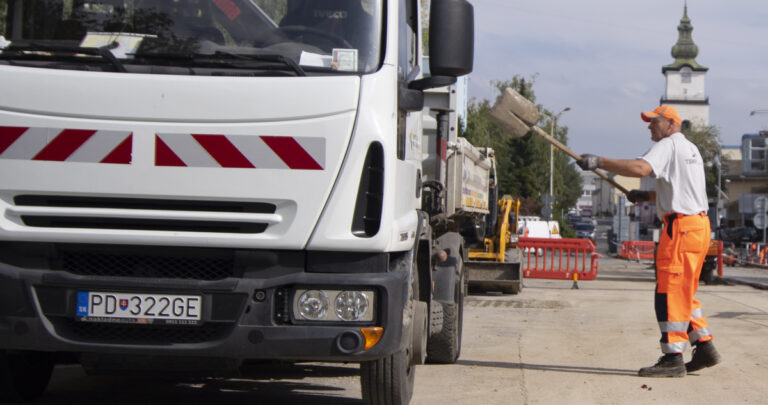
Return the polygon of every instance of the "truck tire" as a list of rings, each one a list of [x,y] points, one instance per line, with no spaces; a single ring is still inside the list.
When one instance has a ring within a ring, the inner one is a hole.
[[[46,389],[54,367],[54,362],[51,354],[43,352],[0,352],[0,402],[26,402],[38,398]]]
[[[408,405],[412,396],[415,379],[415,366],[421,363],[424,356],[427,332],[427,304],[418,300],[419,283],[418,278],[414,274],[409,292],[410,306],[412,307],[411,334],[406,348],[389,356],[375,360],[360,363],[361,396],[364,404],[369,405]],[[411,263],[414,270],[418,267],[414,255]],[[419,344],[421,348],[416,347]]]
[[[430,337],[437,334],[441,332],[443,327],[443,308],[441,303],[437,301],[432,301],[430,308],[430,314],[429,335]]]
[[[406,349],[381,359],[361,363],[360,367],[361,377],[361,390],[363,403],[367,405],[403,405],[408,404],[412,395],[415,378],[415,365],[411,361],[411,356]]]
[[[460,276],[455,287],[454,302],[450,303],[442,303],[443,317],[443,326],[439,333],[436,333],[430,336],[427,347],[427,362],[439,364],[452,364],[456,362],[460,354],[462,336],[463,316],[463,301],[466,294],[468,285],[465,273],[463,269],[463,262],[459,261]]]
[[[412,348],[411,355],[413,364],[424,364],[426,357],[426,349],[428,341],[429,319],[427,303],[420,301],[415,301],[412,337]]]

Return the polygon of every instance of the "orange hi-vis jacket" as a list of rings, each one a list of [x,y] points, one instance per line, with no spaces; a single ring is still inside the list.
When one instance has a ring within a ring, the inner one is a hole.
[[[705,214],[687,215],[672,213],[664,217],[664,231],[661,236],[657,253],[657,282],[655,296],[655,310],[661,333],[661,348],[663,353],[682,353],[686,348],[688,343],[704,342],[712,339],[706,320],[701,309],[701,302],[694,298],[698,287],[700,274],[710,242],[710,230],[709,219]]]

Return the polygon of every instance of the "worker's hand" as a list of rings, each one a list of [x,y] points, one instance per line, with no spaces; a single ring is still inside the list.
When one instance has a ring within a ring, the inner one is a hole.
[[[583,154],[581,159],[576,160],[576,164],[583,170],[587,171],[588,170],[593,170],[598,168],[600,159],[599,156],[594,155],[590,154]]]
[[[650,200],[650,194],[648,191],[633,189],[627,194],[627,198],[630,202],[634,203],[648,201]]]

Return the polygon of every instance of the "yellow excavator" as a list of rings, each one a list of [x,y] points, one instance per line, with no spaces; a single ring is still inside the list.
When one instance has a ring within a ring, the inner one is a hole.
[[[506,195],[498,200],[496,219],[493,211],[486,217],[489,221],[487,235],[483,240],[483,248],[468,248],[468,259],[465,263],[468,274],[470,288],[482,291],[497,291],[510,294],[518,294],[522,289],[521,253],[518,247],[517,220],[519,216],[520,201]]]

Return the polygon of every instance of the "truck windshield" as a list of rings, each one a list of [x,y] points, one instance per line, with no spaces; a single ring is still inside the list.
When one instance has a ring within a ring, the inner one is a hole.
[[[116,71],[137,73],[224,74],[243,75],[245,71],[258,75],[353,74],[373,72],[379,68],[382,42],[383,0],[0,0],[0,50],[0,64],[65,69]],[[89,52],[81,52],[84,48],[96,48]]]

